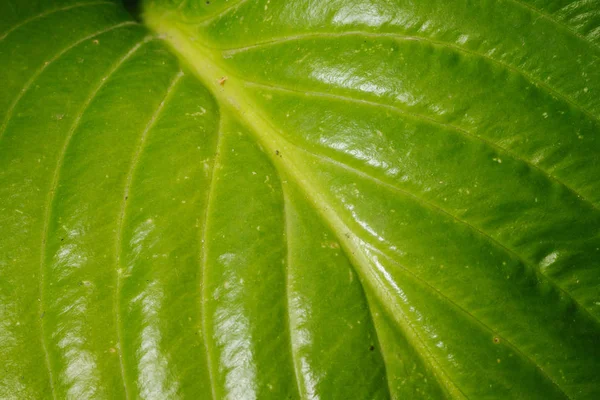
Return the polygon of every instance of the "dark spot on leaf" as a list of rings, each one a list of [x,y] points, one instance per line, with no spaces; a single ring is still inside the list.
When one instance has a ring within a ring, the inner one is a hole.
[[[375,348],[372,344],[369,348],[370,351],[374,351]]]
[[[500,343],[500,338],[498,337],[494,337],[493,340],[493,342],[497,344]]]

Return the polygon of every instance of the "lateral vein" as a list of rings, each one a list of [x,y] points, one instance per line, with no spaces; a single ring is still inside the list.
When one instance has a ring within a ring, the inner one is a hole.
[[[116,257],[116,280],[114,300],[115,307],[114,314],[115,314],[117,335],[119,346],[119,356],[121,372],[125,389],[125,396],[127,400],[129,396],[123,353],[124,349],[120,309],[120,294],[122,282],[121,255],[122,248],[123,228],[127,206],[127,202],[133,178],[141,156],[148,134],[156,122],[175,87],[183,75],[183,71],[179,71],[172,80],[161,102],[152,115],[141,135],[129,168],[126,177],[123,196],[117,224],[115,247]]]
[[[203,224],[203,230],[200,236],[200,265],[201,285],[200,292],[202,337],[206,354],[208,375],[211,386],[211,395],[213,400],[217,400],[216,389],[216,381],[213,375],[212,366],[212,358],[208,341],[207,328],[207,312],[206,303],[207,295],[206,272],[208,268],[207,245],[208,238],[209,218],[212,202],[214,199],[216,173],[220,166],[221,149],[223,138],[224,117],[220,112],[219,124],[217,132],[217,143],[215,149],[215,156],[210,174],[207,197],[206,198],[206,207]]]
[[[284,43],[304,40],[330,38],[336,38],[352,36],[357,36],[373,38],[391,38],[400,41],[413,41],[421,43],[428,43],[445,48],[451,49],[458,52],[468,54],[479,57],[489,62],[500,66],[523,77],[545,91],[549,94],[565,102],[585,115],[590,119],[600,123],[600,116],[593,113],[582,105],[578,103],[569,96],[557,90],[523,70],[513,66],[507,63],[496,59],[486,54],[451,43],[432,39],[422,36],[407,35],[396,33],[373,33],[361,31],[348,31],[337,33],[321,32],[293,35],[281,37],[254,43],[246,46],[234,48],[210,48],[213,50],[221,50],[223,57],[227,58],[239,53],[259,48],[272,46]]]
[[[98,84],[90,94],[83,104],[68,132],[64,143],[59,154],[57,164],[54,171],[50,187],[46,201],[43,221],[42,238],[40,260],[40,307],[40,316],[44,311],[44,287],[48,237],[52,206],[54,202],[60,176],[64,163],[65,156],[74,134],[81,121],[83,115],[100,90],[106,83],[109,77],[113,75],[125,61],[139,49],[142,45],[150,40],[155,39],[151,35],[144,39],[132,47],[123,57],[119,59],[105,75],[100,80]],[[45,340],[44,325],[41,321],[41,329],[42,345],[47,367],[49,372],[53,397],[56,400],[56,395],[53,382],[53,375],[47,345]]]
[[[600,49],[598,45],[590,41],[583,35],[574,30],[569,26],[563,22],[555,18],[550,14],[543,11],[520,0],[507,0],[527,10],[533,14],[537,14],[542,18],[548,21],[565,30],[571,34],[575,37],[581,40],[587,44],[598,49]]]
[[[127,22],[120,23],[94,33],[83,38],[73,43],[58,53],[42,65],[29,79],[13,101],[8,109],[5,119],[0,129],[0,140],[1,140],[14,111],[17,105],[26,92],[29,90],[32,85],[47,67],[56,61],[66,53],[78,45],[88,40],[118,28],[126,26],[137,25],[137,23],[133,21],[125,21]]]
[[[64,7],[49,10],[36,15],[26,19],[17,24],[10,28],[0,36],[0,41],[4,40],[7,36],[16,30],[25,25],[31,22],[49,15],[56,13],[62,12],[76,8],[86,7],[90,6],[99,5],[116,5],[116,3],[111,1],[94,1],[92,2],[80,3]]]
[[[557,183],[596,211],[600,211],[600,208],[596,204],[567,183],[518,154],[511,150],[474,133],[453,124],[445,123],[425,115],[404,110],[399,107],[382,103],[367,100],[359,99],[346,95],[339,95],[325,92],[307,91],[302,91],[277,85],[270,85],[246,80],[238,77],[250,86],[260,87],[269,90],[283,92],[310,97],[318,97],[364,105],[377,108],[381,108],[389,110],[399,114],[405,115],[422,122],[429,123],[460,134],[482,143],[496,150],[506,154],[514,159],[524,163],[530,168],[536,170],[549,180]]]

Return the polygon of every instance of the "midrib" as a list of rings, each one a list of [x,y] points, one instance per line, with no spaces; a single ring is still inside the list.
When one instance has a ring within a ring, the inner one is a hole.
[[[456,399],[464,399],[465,395],[457,387],[431,354],[411,325],[397,301],[390,293],[388,286],[375,271],[369,258],[364,250],[363,242],[333,209],[332,204],[324,195],[325,191],[312,176],[314,172],[307,168],[308,160],[300,156],[294,145],[283,138],[247,93],[243,82],[224,67],[215,51],[202,45],[197,32],[191,30],[189,26],[171,19],[173,14],[166,14],[150,9],[145,15],[144,21],[153,30],[162,36],[180,58],[209,90],[215,97],[223,112],[228,111],[247,127],[261,145],[279,172],[283,175],[293,180],[304,193],[311,204],[338,238],[358,273],[380,301],[387,308],[408,338],[450,396]]]

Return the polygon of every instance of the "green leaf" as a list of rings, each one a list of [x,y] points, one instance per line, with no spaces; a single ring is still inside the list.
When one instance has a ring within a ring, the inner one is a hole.
[[[305,1],[297,0],[147,0],[143,5],[143,23],[137,23],[116,1],[6,0],[0,4],[0,391],[1,399],[297,399],[595,399],[600,397],[600,73],[600,8],[596,2],[561,0],[422,1],[358,0]]]

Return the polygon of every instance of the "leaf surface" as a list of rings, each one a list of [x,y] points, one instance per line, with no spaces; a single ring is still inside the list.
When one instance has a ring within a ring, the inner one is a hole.
[[[143,26],[135,22],[120,5],[110,1],[31,1],[0,4],[0,124],[0,399],[64,398],[393,399],[407,398],[471,399],[593,399],[600,396],[600,139],[600,13],[594,2],[499,0],[474,3],[459,0],[419,2],[374,0],[299,1],[241,0],[237,1],[155,0],[144,3]]]

